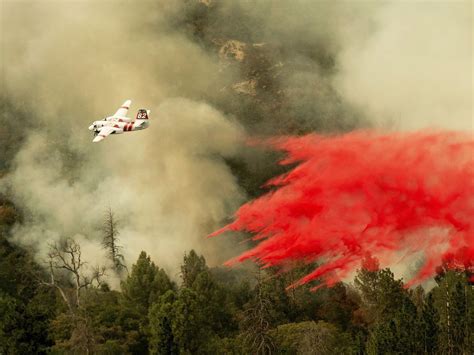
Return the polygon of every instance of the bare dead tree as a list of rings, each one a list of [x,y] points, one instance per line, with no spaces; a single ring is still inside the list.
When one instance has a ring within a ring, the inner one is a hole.
[[[244,343],[253,351],[251,353],[265,355],[275,353],[275,345],[272,338],[269,333],[270,327],[271,327],[270,322],[271,317],[270,312],[272,306],[270,301],[264,291],[262,279],[260,270],[258,272],[257,277],[256,294],[255,298],[247,307],[243,314],[242,327],[244,330]]]
[[[108,256],[112,262],[117,273],[121,273],[122,271],[127,269],[124,262],[124,257],[120,250],[124,249],[119,245],[119,237],[118,222],[113,213],[112,209],[109,207],[106,212],[104,222],[101,229],[103,234],[102,245],[104,249],[106,249]]]
[[[57,289],[64,301],[68,307],[69,311],[74,314],[74,308],[72,303],[71,302],[70,297],[68,297],[68,293],[66,289],[65,289],[58,283],[56,279],[55,274],[51,260],[50,262],[49,260],[50,279],[49,283],[48,281],[39,280],[40,284]]]
[[[48,254],[48,262],[50,274],[50,281],[41,281],[41,284],[52,287],[58,290],[69,309],[73,314],[76,309],[80,307],[80,294],[82,290],[92,286],[100,286],[102,277],[105,275],[105,268],[101,268],[97,267],[93,269],[90,276],[84,275],[86,262],[82,261],[82,255],[80,245],[72,239],[68,238],[64,242],[60,243],[55,242],[49,245],[50,250]]]
[[[59,243],[49,243],[48,262],[50,275],[48,281],[40,280],[40,284],[55,288],[60,294],[69,309],[68,318],[73,325],[71,337],[65,344],[67,350],[73,353],[93,353],[96,342],[94,328],[86,308],[81,306],[81,294],[83,290],[94,287],[95,288],[100,287],[106,269],[102,267],[86,268],[87,263],[83,260],[80,246],[73,238],[69,238]]]

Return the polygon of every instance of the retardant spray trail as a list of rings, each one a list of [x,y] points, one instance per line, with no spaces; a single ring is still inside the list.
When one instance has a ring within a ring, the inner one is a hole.
[[[328,137],[317,135],[274,139],[264,142],[274,148],[287,152],[287,157],[281,164],[297,164],[290,172],[266,183],[275,190],[242,206],[238,211],[234,222],[211,235],[217,235],[225,231],[244,231],[254,233],[253,239],[261,241],[257,246],[234,259],[228,264],[253,259],[264,267],[289,265],[297,259],[308,262],[319,261],[320,266],[296,283],[301,284],[317,279],[330,286],[359,267],[362,259],[368,254],[378,258],[382,266],[399,261],[402,255],[422,254],[423,264],[417,275],[407,285],[418,282],[432,276],[443,260],[453,267],[472,268],[474,261],[474,141],[470,135],[451,132],[436,133],[380,134],[368,132],[356,132],[345,135]]]

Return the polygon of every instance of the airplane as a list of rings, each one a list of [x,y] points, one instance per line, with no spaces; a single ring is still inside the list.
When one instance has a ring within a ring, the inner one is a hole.
[[[148,119],[151,111],[146,109],[139,109],[134,120],[126,116],[131,104],[131,100],[126,100],[122,105],[115,113],[114,115],[106,117],[102,120],[95,121],[89,126],[89,130],[94,132],[94,137],[93,142],[96,143],[101,141],[111,134],[121,134],[125,132],[129,132],[148,128],[149,124]]]

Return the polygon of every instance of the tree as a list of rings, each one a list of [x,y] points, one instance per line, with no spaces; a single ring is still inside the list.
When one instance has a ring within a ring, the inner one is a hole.
[[[198,275],[202,272],[208,270],[204,256],[198,256],[194,250],[191,250],[188,254],[185,253],[183,259],[183,263],[181,266],[181,270],[182,286],[185,287],[191,288]]]
[[[150,308],[149,321],[150,344],[149,349],[152,354],[171,354],[178,353],[182,354],[207,353],[213,353],[216,349],[216,345],[220,340],[212,329],[209,319],[213,315],[208,313],[208,310],[204,307],[201,299],[197,292],[192,289],[183,287],[177,292],[170,290],[165,294]]]
[[[472,336],[472,311],[468,309],[473,303],[474,292],[469,284],[465,273],[453,270],[451,270],[437,276],[438,287],[432,290],[435,301],[435,306],[439,314],[439,330],[438,343],[440,351],[447,354],[468,353],[473,351]]]
[[[434,299],[433,294],[434,293],[430,292],[424,301],[421,316],[421,320],[423,345],[424,353],[427,354],[432,354],[436,353],[438,341],[438,329],[439,315],[434,305]]]
[[[54,318],[57,308],[55,293],[53,289],[44,288],[39,285],[37,280],[44,276],[44,270],[36,263],[28,252],[20,247],[9,243],[0,231],[0,353],[10,354],[43,353],[53,344],[48,336],[49,322]]]
[[[254,354],[260,354],[264,355],[273,353],[275,349],[275,344],[273,338],[270,334],[270,328],[272,320],[271,313],[272,306],[267,294],[265,294],[260,270],[257,275],[257,284],[255,290],[255,298],[245,306],[241,323],[241,328],[244,334],[244,343],[248,350]]]
[[[211,341],[213,334],[207,325],[206,313],[202,309],[197,293],[193,290],[188,288],[181,288],[177,294],[171,290],[165,294],[151,307],[149,315],[150,321],[150,352],[153,354],[171,354],[175,353],[186,354],[192,354],[198,352],[205,352]]]
[[[193,251],[185,255],[181,266],[183,282],[178,293],[169,291],[150,307],[149,316],[150,351],[154,353],[172,353],[174,349],[180,353],[213,352],[220,343],[218,336],[230,335],[232,331],[237,328],[232,316],[227,294],[221,285],[217,282],[207,266],[204,258]]]
[[[317,314],[320,318],[332,324],[336,325],[341,329],[345,331],[352,327],[351,322],[353,313],[357,308],[357,304],[348,291],[346,285],[340,282],[329,288],[325,288],[318,291],[321,302]]]
[[[81,305],[90,320],[89,328],[93,329],[95,342],[95,351],[100,354],[135,353],[140,344],[136,324],[130,314],[129,309],[120,302],[121,298],[121,294],[116,291],[111,291],[104,287],[100,289],[88,289],[82,296],[82,301]]]
[[[50,281],[41,281],[41,284],[51,287],[56,288],[67,305],[71,313],[75,313],[75,311],[80,305],[80,296],[82,290],[95,285],[100,287],[102,278],[105,274],[105,268],[94,268],[89,276],[85,272],[85,267],[87,263],[83,261],[80,245],[71,238],[67,238],[63,242],[59,243],[55,242],[49,245],[50,249],[48,253],[48,262],[50,274]],[[69,287],[72,280],[73,287]],[[62,277],[62,281],[57,279]],[[73,292],[70,292],[72,288]]]
[[[93,352],[97,341],[90,316],[87,311],[82,305],[81,300],[85,291],[91,288],[97,288],[101,286],[102,278],[105,274],[105,268],[96,267],[88,271],[86,267],[87,263],[83,261],[80,245],[71,238],[67,238],[63,242],[50,244],[50,249],[48,253],[48,263],[50,274],[49,281],[40,280],[41,284],[55,289],[58,291],[68,308],[68,312],[59,314],[52,323],[52,336],[56,342],[54,350],[73,352],[83,352],[88,353]]]
[[[174,338],[181,354],[192,354],[203,348],[209,338],[208,329],[202,326],[205,322],[205,317],[199,306],[198,295],[193,290],[186,288],[182,288],[179,292],[178,297],[173,306],[173,317],[171,325]]]
[[[173,332],[172,324],[174,316],[174,306],[177,296],[174,290],[168,290],[165,294],[161,296],[159,300],[150,308],[149,316],[150,328],[150,338],[149,342],[150,344],[149,348],[151,354],[174,354],[178,352],[178,345],[175,340]]]
[[[124,298],[131,303],[138,307],[142,313],[146,315],[148,312],[149,306],[168,290],[176,288],[174,284],[169,278],[164,270],[156,266],[149,256],[142,250],[136,263],[132,267],[132,271],[121,285]]]
[[[20,340],[22,336],[23,330],[17,326],[22,323],[21,314],[18,310],[18,305],[16,300],[8,295],[0,294],[0,354],[10,354],[20,353],[20,349],[25,350],[23,346],[19,347]]]
[[[395,280],[392,272],[388,268],[374,271],[365,269],[359,270],[355,281],[356,285],[361,293],[362,303],[362,307],[365,311],[366,318],[369,325],[369,338],[367,344],[367,350],[369,354],[377,354],[381,352],[410,353],[418,353],[423,351],[420,340],[419,327],[416,326],[418,320],[417,309],[401,280]]]
[[[148,347],[148,316],[150,307],[154,302],[158,301],[163,294],[170,290],[174,290],[175,286],[164,270],[156,266],[146,252],[142,251],[136,263],[132,267],[132,271],[121,284],[122,292],[123,307],[127,310],[130,320],[135,323],[134,328],[137,333],[139,340],[134,352],[146,352]]]
[[[337,327],[332,324],[322,321],[316,322],[310,321],[303,322],[284,324],[270,331],[281,353],[290,354],[318,354],[322,355],[341,354],[353,354],[354,346],[349,334],[341,332]]]
[[[220,336],[227,336],[239,327],[232,317],[230,300],[231,298],[229,292],[213,278],[206,265],[201,272],[197,274],[191,288],[196,294],[200,310],[204,315],[204,322],[201,326]]]
[[[386,319],[391,319],[398,310],[400,303],[400,299],[409,296],[404,289],[402,280],[395,280],[392,272],[388,268],[380,270],[372,271],[364,268],[359,270],[355,279],[355,285],[361,294],[362,302],[369,325],[370,324]]]
[[[102,229],[103,237],[102,241],[102,245],[111,261],[113,265],[114,270],[120,275],[126,268],[123,255],[121,252],[122,248],[119,244],[119,237],[118,222],[115,217],[111,208],[110,207],[107,209]]]

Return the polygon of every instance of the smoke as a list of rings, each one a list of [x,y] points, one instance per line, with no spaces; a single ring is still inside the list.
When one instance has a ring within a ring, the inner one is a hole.
[[[472,1],[418,1],[414,2],[396,1],[388,1],[378,8],[373,18],[373,29],[369,35],[357,38],[349,35],[338,58],[340,70],[337,80],[337,87],[348,101],[361,107],[377,125],[404,130],[413,130],[429,127],[473,131],[473,108],[472,33],[473,25]]]
[[[299,163],[292,171],[269,182],[276,190],[242,206],[236,214],[236,220],[213,235],[228,231],[244,231],[254,233],[253,239],[261,242],[234,260],[240,262],[250,259],[255,260],[263,266],[284,266],[299,261],[311,263],[316,261],[322,263],[317,269],[300,280],[300,284],[321,278],[325,284],[331,285],[353,272],[367,255],[375,256],[384,268],[423,253],[421,269],[409,283],[425,280],[435,274],[436,267],[446,260],[450,267],[472,268],[474,261],[474,226],[472,221],[474,181],[473,160],[474,141],[467,135],[455,133],[424,133],[379,135],[372,133],[355,132],[346,135],[331,137],[316,136],[292,137],[271,142],[274,147],[289,153],[283,164]]]
[[[301,134],[311,132],[342,132],[395,120],[397,129],[436,125],[462,129],[469,128],[466,119],[472,119],[472,88],[469,83],[472,18],[467,3],[443,4],[424,2],[413,5],[405,3],[297,1],[248,2],[222,1],[37,1],[7,0],[2,2],[0,47],[2,74],[0,138],[8,147],[0,152],[1,165],[10,169],[0,183],[0,188],[25,214],[24,222],[13,229],[13,240],[36,249],[41,259],[49,241],[71,236],[90,241],[90,259],[102,260],[97,229],[106,208],[110,205],[121,223],[121,238],[128,264],[133,262],[142,248],[151,254],[157,263],[174,272],[184,251],[195,247],[212,263],[219,263],[242,249],[227,239],[202,240],[204,236],[229,216],[246,197],[261,194],[260,184],[278,171],[274,166],[275,155],[240,147],[244,135]],[[127,98],[134,99],[130,115],[141,106],[151,109],[151,126],[146,131],[110,137],[98,145],[91,144],[90,122],[111,114]]]
[[[337,70],[336,61],[344,43],[345,33],[356,28],[364,31],[374,10],[379,5],[357,3],[321,1],[264,1],[250,2],[220,1],[215,3],[215,9],[209,16],[209,25],[203,36],[215,41],[215,37],[226,36],[239,41],[240,50],[236,50],[233,54],[239,58],[239,70],[243,76],[241,84],[251,84],[252,89],[242,96],[253,97],[252,104],[253,116],[245,118],[247,124],[260,134],[305,133],[314,131],[335,132],[346,131],[369,124],[365,119],[362,111],[347,103],[334,86],[334,80]],[[246,100],[240,100],[243,106],[250,106]],[[353,14],[361,15],[358,20]]]
[[[204,244],[200,240],[243,201],[243,194],[223,159],[237,154],[243,130],[238,123],[198,99],[215,86],[222,86],[227,76],[219,74],[218,62],[180,32],[171,29],[169,21],[181,7],[167,2],[139,4],[106,2],[35,2],[9,1],[3,4],[2,24],[3,72],[2,81],[8,100],[25,108],[30,115],[21,128],[26,136],[24,143],[19,146],[9,174],[1,180],[1,189],[25,214],[24,222],[13,230],[13,240],[36,250],[40,259],[44,257],[48,242],[71,236],[94,243],[97,248],[88,247],[87,260],[104,260],[98,230],[107,207],[111,206],[120,224],[120,240],[128,263],[134,262],[140,251],[145,249],[163,267],[175,272],[184,251],[194,248],[206,254],[212,264],[222,259],[222,253],[213,252],[218,244]],[[150,128],[143,132],[108,138],[103,144],[93,145],[87,127],[91,121],[113,114],[126,98],[137,98],[130,113],[142,106],[152,110]],[[170,98],[175,96],[190,97],[194,99]]]

